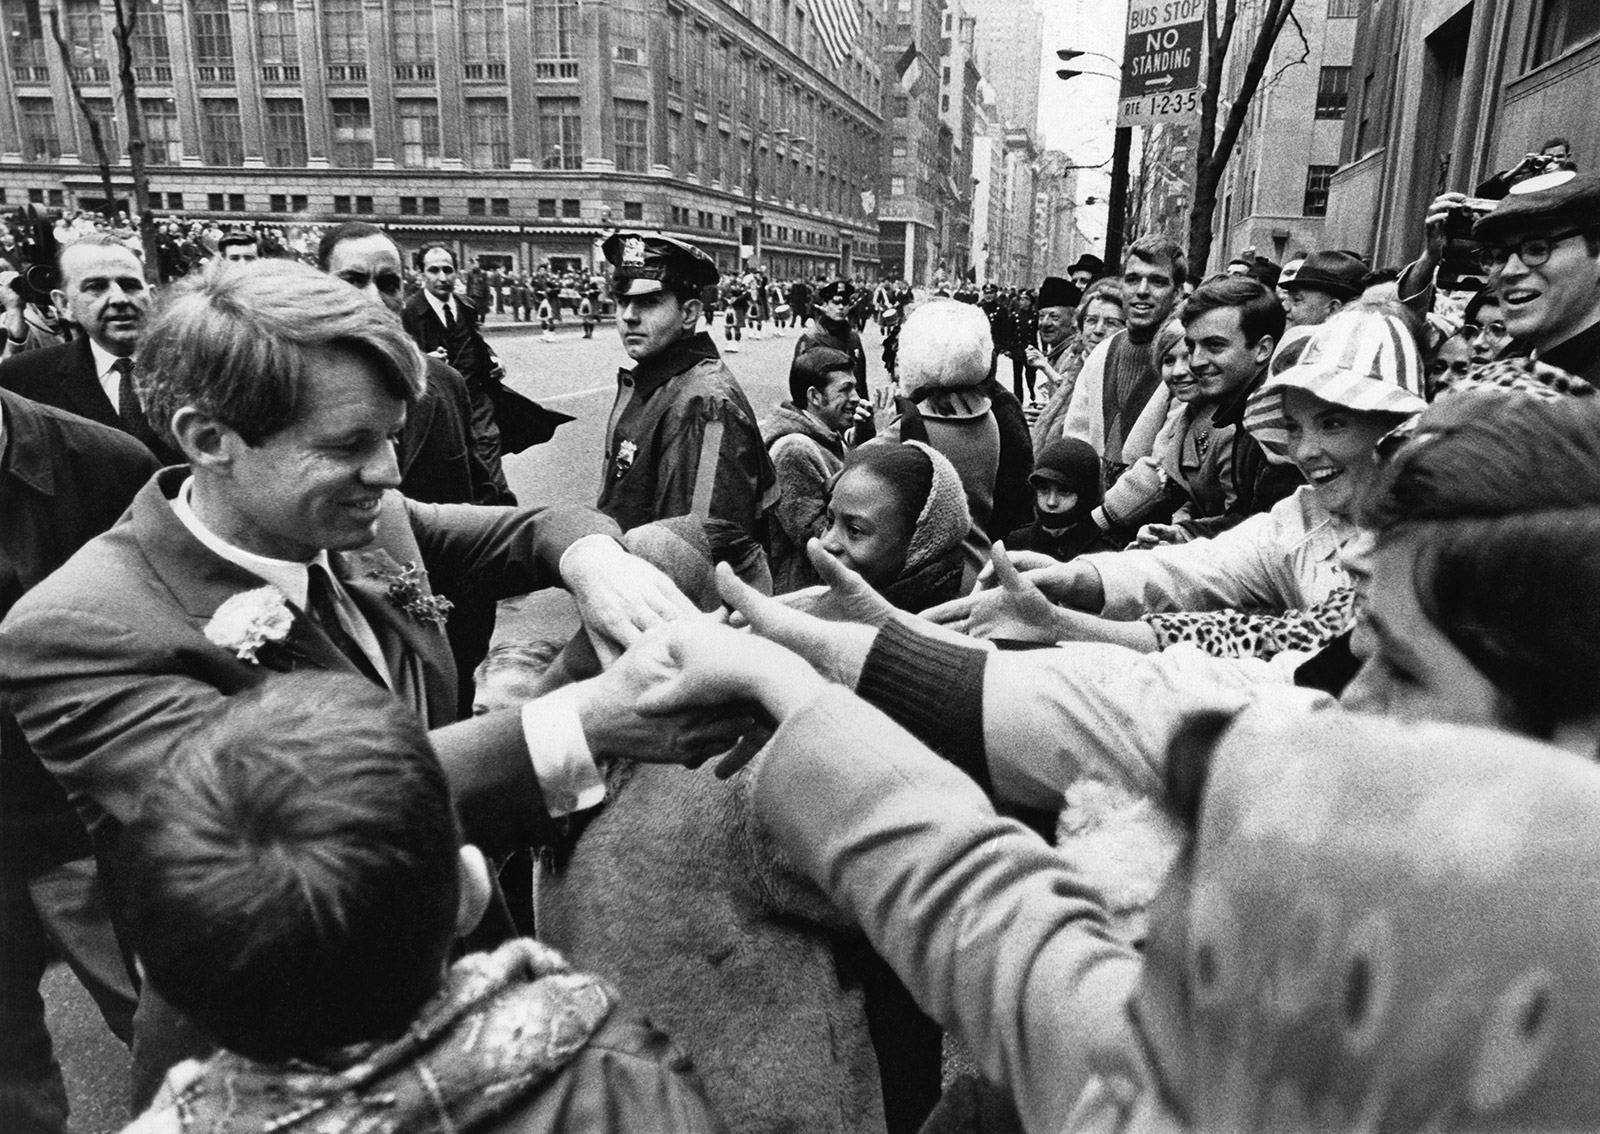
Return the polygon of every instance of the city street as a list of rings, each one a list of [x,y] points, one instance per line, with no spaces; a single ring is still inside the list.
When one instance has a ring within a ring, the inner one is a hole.
[[[509,324],[500,317],[491,322],[488,335],[516,389],[578,419],[561,427],[550,442],[505,460],[509,484],[524,503],[593,503],[597,495],[605,425],[614,396],[617,368],[629,364],[612,324],[600,323],[592,340],[584,340],[574,319],[556,332],[557,342],[541,342],[537,324]],[[73,1113],[70,1134],[99,1134],[119,1130],[126,1120],[128,1053],[105,1028],[95,1007],[64,965],[55,965],[44,982],[51,1026],[65,1070]],[[760,417],[787,396],[788,367],[798,332],[792,327],[776,338],[769,327],[766,337],[754,341],[747,336],[739,353],[724,355]],[[499,637],[523,636],[531,622],[570,617],[570,604],[560,591],[505,603],[498,630]],[[869,382],[874,389],[888,380],[881,363],[881,337],[871,322],[863,336],[869,360]],[[721,326],[713,328],[719,348],[724,344]]]

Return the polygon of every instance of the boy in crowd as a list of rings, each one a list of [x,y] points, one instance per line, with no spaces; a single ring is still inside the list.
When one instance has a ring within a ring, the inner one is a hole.
[[[215,1056],[174,1066],[152,1106],[128,1134],[251,1132],[296,1128],[355,1129],[381,1116],[387,1128],[506,1134],[563,1129],[722,1131],[684,1057],[664,1035],[623,1015],[614,992],[596,978],[572,972],[558,954],[526,938],[449,963],[452,942],[475,925],[491,896],[485,859],[475,847],[463,845],[446,780],[420,722],[391,695],[360,678],[322,673],[286,676],[234,697],[174,755],[143,800],[120,845],[128,940],[150,983],[221,1043]]]

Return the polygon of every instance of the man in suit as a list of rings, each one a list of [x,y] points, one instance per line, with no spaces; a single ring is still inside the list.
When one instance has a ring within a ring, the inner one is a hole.
[[[409,499],[429,503],[517,504],[515,496],[495,482],[472,443],[468,427],[471,417],[469,396],[462,376],[439,357],[427,356],[425,392],[411,408],[396,446],[401,475],[400,492]],[[400,254],[393,240],[377,226],[353,220],[326,230],[317,249],[319,268],[359,289],[372,302],[400,315],[403,280]],[[455,607],[447,629],[456,662],[460,694],[459,715],[470,715],[473,696],[473,672],[487,653],[494,630],[497,606],[493,599],[474,594],[471,587],[440,585]]]
[[[455,293],[457,275],[454,254],[442,244],[426,245],[420,253],[424,288],[403,306],[402,319],[405,328],[422,351],[452,365],[465,380],[472,407],[472,432],[478,452],[498,484],[505,485],[501,464],[502,442],[491,391],[500,382],[494,354],[478,329],[480,313],[470,302]]]
[[[131,1039],[135,995],[126,960],[114,934],[88,837],[59,785],[35,758],[14,718],[0,710],[0,1129],[25,1134],[64,1134],[67,1127],[67,1097],[48,1030],[39,985],[49,961],[60,953],[95,999],[110,1029],[126,1043]],[[110,528],[157,466],[147,449],[125,434],[0,389],[0,597],[0,616],[90,539]]]
[[[228,696],[294,668],[358,673],[390,690],[419,714],[449,776],[468,838],[490,850],[509,850],[547,840],[564,816],[604,798],[596,757],[675,758],[727,748],[743,721],[641,718],[628,710],[625,667],[509,711],[457,722],[457,675],[443,628],[448,613],[429,580],[469,580],[482,595],[501,598],[560,583],[572,591],[595,645],[607,656],[657,623],[695,610],[659,571],[621,550],[615,524],[587,508],[518,509],[419,504],[401,497],[394,439],[423,388],[423,361],[397,321],[342,281],[290,261],[265,261],[248,270],[207,274],[176,292],[142,344],[147,414],[189,459],[190,467],[168,468],[142,488],[125,518],[22,599],[0,629],[0,687],[34,749],[65,788],[104,862],[114,862],[118,834],[155,769]],[[142,1105],[168,1065],[196,1049],[160,1001],[144,997],[135,1024],[136,1103]]]
[[[150,298],[139,261],[126,246],[108,234],[92,234],[64,247],[59,256],[61,286],[52,293],[54,305],[80,333],[71,343],[22,353],[0,364],[0,387],[128,433],[146,445],[162,465],[182,463],[183,455],[155,433],[143,416],[132,359],[145,325]]]

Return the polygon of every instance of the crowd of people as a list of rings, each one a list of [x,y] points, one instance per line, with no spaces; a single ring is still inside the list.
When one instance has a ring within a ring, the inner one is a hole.
[[[1114,266],[1087,256],[1032,289],[727,276],[695,245],[661,232],[612,233],[603,275],[462,269],[447,244],[404,254],[381,226],[326,226],[304,256],[230,255],[230,236],[155,292],[126,236],[94,226],[61,243],[45,320],[8,298],[0,376],[0,1056],[0,1129],[62,1134],[67,1104],[38,989],[45,964],[64,957],[132,1054],[136,1134],[307,1130],[896,1132],[1406,1129],[1582,1130],[1600,1123],[1600,929],[1592,896],[1600,802],[1600,332],[1600,175],[1529,161],[1487,207],[1446,192],[1418,220],[1421,257],[1388,269],[1342,249],[1310,249],[1280,265],[1251,249],[1206,277],[1168,234],[1141,235]],[[591,334],[607,307],[630,365],[618,375],[592,508],[518,502],[501,464],[570,420],[512,390],[482,321],[534,291],[547,331],[567,307]],[[723,358],[745,339],[795,331],[784,400],[757,407]],[[582,623],[529,638],[496,635],[497,602],[548,586],[569,591]],[[1468,273],[1447,266],[1463,208],[1476,246]],[[876,321],[888,380],[875,383],[862,334]]]

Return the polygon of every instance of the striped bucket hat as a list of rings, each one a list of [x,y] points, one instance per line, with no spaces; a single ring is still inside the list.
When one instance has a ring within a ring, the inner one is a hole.
[[[1339,311],[1317,328],[1295,364],[1274,375],[1248,400],[1243,425],[1272,456],[1287,456],[1286,420],[1283,411],[1283,392],[1291,387],[1304,390],[1320,400],[1358,412],[1378,412],[1403,416],[1419,412],[1427,406],[1422,394],[1424,373],[1416,343],[1402,319],[1392,314],[1368,307]]]

